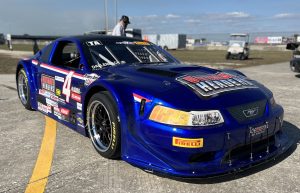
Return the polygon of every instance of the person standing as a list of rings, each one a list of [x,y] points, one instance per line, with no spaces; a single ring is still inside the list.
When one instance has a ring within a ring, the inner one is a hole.
[[[12,43],[11,34],[8,34],[6,35],[7,45],[10,51],[11,50],[12,51],[13,50],[12,45]]]
[[[126,36],[125,30],[126,30],[128,24],[130,24],[130,22],[128,16],[123,15],[116,26],[114,28],[112,34],[114,36]]]

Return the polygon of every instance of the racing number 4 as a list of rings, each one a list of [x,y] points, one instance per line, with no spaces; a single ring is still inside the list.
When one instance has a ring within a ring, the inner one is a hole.
[[[72,77],[74,73],[74,71],[70,71],[66,77],[64,82],[62,90],[62,95],[63,93],[66,97],[66,102],[69,102],[69,100],[71,93],[71,85]]]

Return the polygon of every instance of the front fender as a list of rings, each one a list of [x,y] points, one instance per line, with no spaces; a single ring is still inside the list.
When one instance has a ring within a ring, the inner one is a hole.
[[[31,99],[31,106],[33,109],[37,109],[36,97],[37,89],[38,88],[36,84],[35,77],[36,71],[32,66],[31,60],[20,60],[18,64],[16,70],[16,84],[18,84],[17,79],[18,74],[19,70],[23,68],[26,74],[28,81],[29,88],[30,92]]]

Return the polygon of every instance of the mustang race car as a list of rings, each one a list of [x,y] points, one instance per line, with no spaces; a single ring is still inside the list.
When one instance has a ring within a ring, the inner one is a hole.
[[[31,58],[21,60],[17,66],[16,77],[19,98],[26,109],[37,110],[80,133],[90,137],[91,141],[97,152],[105,158],[121,158],[131,164],[151,172],[155,172],[182,177],[196,177],[217,175],[252,166],[263,162],[283,153],[288,147],[288,139],[282,128],[283,122],[283,108],[275,102],[272,92],[261,84],[248,78],[239,71],[231,70],[221,71],[200,66],[183,64],[161,48],[149,42],[131,38],[94,35],[61,38],[51,43]]]

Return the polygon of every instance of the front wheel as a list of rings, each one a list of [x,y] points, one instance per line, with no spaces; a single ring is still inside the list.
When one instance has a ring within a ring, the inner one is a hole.
[[[104,156],[103,157],[112,159],[120,157],[120,148],[121,144],[120,135],[120,125],[118,119],[118,114],[115,103],[110,95],[106,92],[101,92],[103,93],[98,93],[92,96],[89,102],[87,109],[87,127],[90,138],[94,147],[100,155]]]
[[[24,70],[25,69],[20,69],[17,75],[17,89],[19,98],[24,107],[29,110],[32,110],[31,106],[30,97],[30,88],[28,83],[28,79],[26,74]]]

